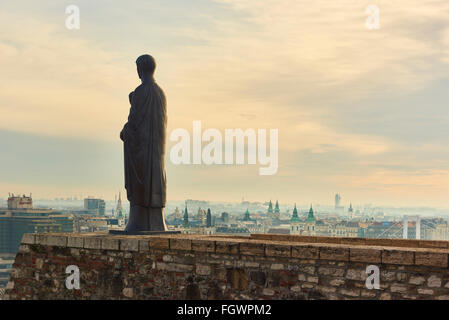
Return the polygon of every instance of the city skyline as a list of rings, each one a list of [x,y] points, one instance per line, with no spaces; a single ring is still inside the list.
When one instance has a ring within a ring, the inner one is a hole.
[[[449,188],[448,108],[449,62],[449,3],[442,1],[427,3],[414,0],[405,5],[395,1],[379,1],[381,28],[369,31],[365,26],[367,2],[344,0],[332,4],[324,0],[308,3],[221,0],[213,1],[196,0],[186,3],[179,0],[170,3],[155,0],[150,6],[144,2],[96,4],[80,0],[81,30],[68,30],[65,26],[65,4],[43,1],[24,5],[19,2],[1,1],[0,64],[4,77],[0,78],[0,142],[0,199],[10,192],[31,193],[37,198],[54,198],[72,194],[95,195],[109,198],[123,188],[123,149],[119,133],[129,110],[128,93],[138,85],[134,60],[142,53],[153,54],[157,62],[155,77],[168,96],[168,136],[176,127],[191,130],[192,121],[201,120],[205,128],[279,129],[279,170],[274,176],[258,176],[258,165],[173,165],[167,157],[167,196],[169,201],[189,198],[219,201],[242,199],[276,199],[287,204],[300,201],[331,204],[335,192],[343,195],[343,203],[371,203],[380,205],[446,207]],[[167,140],[167,154],[174,143]]]

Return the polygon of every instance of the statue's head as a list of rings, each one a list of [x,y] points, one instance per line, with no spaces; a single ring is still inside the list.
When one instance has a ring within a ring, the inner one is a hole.
[[[137,69],[138,74],[140,79],[151,79],[153,76],[155,69],[156,65],[155,61],[153,57],[147,54],[138,57],[136,61]]]

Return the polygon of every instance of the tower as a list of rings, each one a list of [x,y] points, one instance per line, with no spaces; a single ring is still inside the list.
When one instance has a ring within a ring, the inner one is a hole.
[[[352,218],[353,220],[353,214],[354,216],[352,205],[352,203],[350,203],[350,206],[348,210],[348,214],[351,220]]]
[[[117,202],[116,213],[118,219],[119,217],[119,219],[123,218],[123,210],[121,198],[121,194],[119,191],[119,197]]]
[[[187,202],[185,205],[185,208],[183,220],[183,227],[188,228],[190,226],[188,218]]]
[[[211,227],[212,225],[212,221],[211,212],[210,208],[208,208],[206,218],[206,227]]]
[[[250,217],[249,210],[247,209],[244,216],[243,221],[251,221]]]
[[[298,215],[297,206],[296,208],[296,203],[295,203],[292,216],[291,218],[291,222],[298,222],[300,221]]]
[[[335,209],[339,209],[340,207],[341,196],[337,193],[335,196]]]
[[[298,216],[298,212],[297,210],[296,203],[295,203],[292,216],[290,222],[290,234],[294,234],[298,235],[301,234],[302,229],[300,226],[300,222],[301,222]]]
[[[306,222],[315,222],[314,212],[311,204],[308,215],[308,218],[307,216]]]
[[[280,213],[279,204],[277,200],[276,201],[274,212],[274,214],[275,218],[279,219],[280,217]]]
[[[267,212],[270,216],[271,215],[273,214],[273,207],[272,202],[270,199],[269,206]]]

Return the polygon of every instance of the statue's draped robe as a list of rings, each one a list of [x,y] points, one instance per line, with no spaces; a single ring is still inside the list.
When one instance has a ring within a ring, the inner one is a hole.
[[[165,138],[167,121],[166,112],[166,99],[163,91],[153,80],[144,82],[130,94],[131,107],[128,120],[123,129],[122,136],[124,143],[125,187],[127,191],[127,197],[131,204],[147,207],[165,207],[166,199],[165,150]]]

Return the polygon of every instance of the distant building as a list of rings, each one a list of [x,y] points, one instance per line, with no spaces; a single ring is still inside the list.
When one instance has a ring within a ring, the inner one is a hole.
[[[270,216],[274,215],[273,214],[273,207],[272,202],[270,199],[269,205],[267,210],[267,214]]]
[[[276,202],[274,212],[274,218],[276,219],[280,219],[280,210],[278,201],[276,199]]]
[[[247,209],[244,215],[243,220],[244,221],[249,222],[247,221],[251,221],[249,210]]]
[[[183,221],[183,227],[185,228],[189,228],[190,226],[187,207],[187,202],[186,202],[184,214]]]
[[[290,234],[293,234],[297,235],[301,234],[301,228],[300,230],[301,222],[299,218],[297,210],[296,203],[295,203],[292,216],[290,222]]]
[[[229,214],[226,212],[222,212],[221,217],[221,222],[224,223],[229,223]]]
[[[15,254],[0,254],[0,290],[3,290],[6,286],[9,281],[10,275],[14,261],[15,257]],[[1,293],[0,291],[0,301],[1,299]]]
[[[350,206],[348,210],[348,215],[350,219],[353,219],[354,217],[354,213],[352,205],[352,203],[350,203]]]
[[[199,207],[197,214],[196,219],[199,223],[200,225],[205,226],[206,224],[206,214],[207,214],[205,210],[201,209],[201,207]]]
[[[119,191],[119,197],[117,203],[116,212],[116,216],[118,219],[122,219],[123,217],[123,210],[121,198],[121,194]]]
[[[14,194],[10,194],[7,201],[8,209],[31,209],[33,208],[33,204],[31,195],[28,197],[24,195],[22,196],[15,196]]]
[[[105,201],[101,199],[89,197],[84,199],[84,209],[90,212],[90,214],[100,216],[104,216],[105,214]]]
[[[32,205],[32,201],[31,197],[16,197],[13,195],[8,198],[8,208],[0,208],[0,253],[16,253],[19,247],[24,233],[68,232],[70,233],[74,231],[73,214],[64,214],[58,211],[50,209],[34,209]]]
[[[335,196],[335,209],[338,210],[342,210],[343,208],[343,206],[341,206],[341,197],[339,193],[338,192]]]
[[[206,223],[206,227],[208,228],[212,227],[212,220],[211,211],[209,207],[207,211]]]

